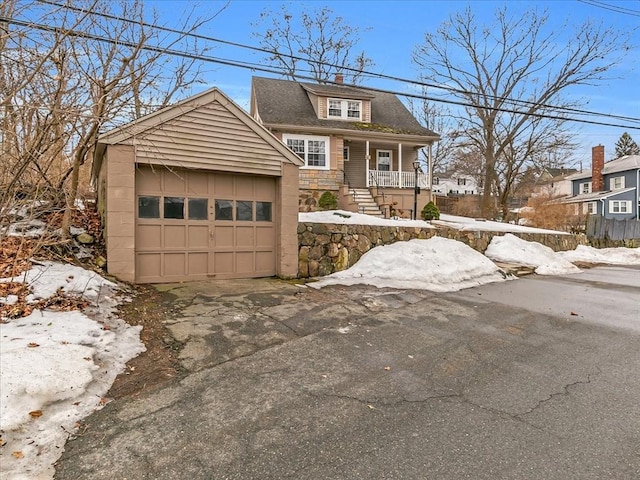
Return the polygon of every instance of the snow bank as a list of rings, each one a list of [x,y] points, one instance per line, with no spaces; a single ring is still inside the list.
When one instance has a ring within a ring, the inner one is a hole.
[[[386,219],[364,214],[340,210],[333,210],[329,211],[323,211],[299,213],[299,222],[318,223],[348,224],[365,225],[392,226],[426,228],[434,228],[431,224],[422,220],[412,220],[399,218],[395,219]]]
[[[367,284],[379,287],[422,289],[438,292],[454,291],[491,282],[504,281],[504,275],[495,264],[478,252],[458,241],[437,237],[425,240],[417,239],[374,248],[362,256],[356,264],[347,270],[335,273],[308,285],[315,288],[336,284],[350,285],[357,284]]]
[[[550,248],[539,243],[526,241],[519,238],[512,234],[508,233],[503,236],[494,236],[485,253],[487,257],[495,261],[501,262],[518,264],[535,268],[535,273],[543,275],[559,275],[564,274],[579,273],[580,271],[577,267],[557,254]]]
[[[640,265],[640,248],[627,248],[623,247],[617,248],[607,248],[599,249],[589,246],[579,245],[575,250],[562,252],[556,252],[560,257],[570,262],[579,262],[624,265]]]

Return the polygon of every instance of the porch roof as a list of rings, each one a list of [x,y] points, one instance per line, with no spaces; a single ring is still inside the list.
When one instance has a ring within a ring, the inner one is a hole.
[[[438,140],[439,135],[421,125],[396,96],[390,93],[353,87],[331,86],[331,94],[337,96],[342,92],[347,99],[357,96],[371,100],[371,123],[324,119],[318,118],[307,92],[325,88],[316,84],[295,82],[287,80],[253,77],[252,82],[252,108],[266,127],[292,127],[339,132],[349,132],[363,137],[403,135],[422,138],[424,144]]]

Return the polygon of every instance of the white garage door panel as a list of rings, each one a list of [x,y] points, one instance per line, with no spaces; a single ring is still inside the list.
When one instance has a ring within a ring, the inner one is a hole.
[[[140,283],[154,283],[217,278],[238,278],[271,276],[276,274],[276,243],[275,220],[276,178],[249,176],[144,166],[138,166],[136,176],[136,194],[139,202],[136,229],[136,281]],[[228,220],[215,219],[216,200],[224,200],[232,203],[232,218]],[[271,219],[263,218],[262,202],[271,203]]]

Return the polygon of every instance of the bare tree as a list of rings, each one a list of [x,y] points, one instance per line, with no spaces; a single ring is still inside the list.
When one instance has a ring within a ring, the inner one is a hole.
[[[295,80],[301,77],[312,77],[320,83],[326,83],[333,80],[336,73],[341,73],[347,83],[356,84],[361,80],[362,72],[367,68],[373,66],[373,61],[362,52],[354,53],[359,41],[360,30],[345,23],[342,17],[334,16],[332,10],[326,6],[312,12],[303,11],[298,15],[292,13],[284,3],[278,12],[267,9],[260,14],[259,20],[252,24],[258,31],[252,35],[259,39],[262,48],[270,52],[267,57],[269,64],[281,71],[285,77]]]
[[[562,97],[573,86],[604,83],[608,71],[621,60],[626,35],[616,30],[588,23],[578,26],[568,42],[561,39],[569,27],[548,31],[548,14],[529,11],[515,17],[509,17],[505,7],[497,10],[495,24],[488,26],[479,26],[470,8],[454,15],[434,33],[427,33],[423,44],[415,49],[413,59],[425,80],[449,88],[452,96],[469,106],[460,110],[461,133],[476,150],[482,154],[484,183],[482,205],[483,215],[491,215],[492,195],[501,195],[501,209],[505,211],[510,191],[523,167],[548,149],[557,147],[560,140],[569,138],[564,128],[567,109],[578,105]],[[566,148],[568,144],[561,144],[558,148]]]
[[[176,30],[184,33],[166,33],[156,28],[159,23],[156,17],[147,23],[142,0],[86,0],[59,4],[55,2],[21,2],[10,0],[2,5],[3,22],[0,79],[3,89],[1,104],[2,117],[3,163],[9,167],[1,180],[3,184],[0,207],[4,206],[17,185],[24,184],[39,191],[44,183],[53,192],[62,192],[64,209],[63,232],[68,238],[72,212],[85,166],[90,158],[101,132],[167,105],[174,97],[200,80],[201,70],[194,58],[205,51],[187,34],[210,20],[188,16]],[[189,54],[181,58],[167,55],[167,50],[179,50]]]

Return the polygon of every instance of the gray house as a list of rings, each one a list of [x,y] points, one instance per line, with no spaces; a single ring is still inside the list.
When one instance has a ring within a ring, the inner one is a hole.
[[[592,148],[592,169],[574,174],[566,178],[572,181],[572,195],[564,199],[564,203],[576,204],[576,214],[589,214],[622,220],[627,219],[638,219],[640,214],[640,197],[638,192],[640,183],[640,155],[629,155],[604,163],[604,146],[600,145]]]

